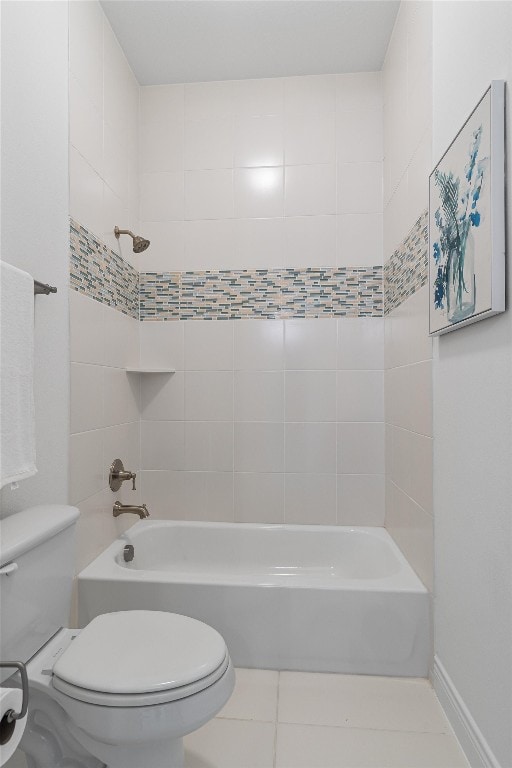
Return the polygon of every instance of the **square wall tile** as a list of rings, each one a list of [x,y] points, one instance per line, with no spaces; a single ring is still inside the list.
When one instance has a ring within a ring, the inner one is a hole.
[[[314,113],[327,113],[335,111],[336,101],[336,75],[317,75],[311,76],[288,77],[284,79],[285,89],[285,108],[286,114],[307,115]]]
[[[191,120],[185,121],[185,141],[184,164],[185,170],[217,169],[232,168],[234,155],[234,131],[233,120],[230,116],[212,119]]]
[[[197,471],[201,470],[210,471],[231,472],[233,468],[233,422],[195,422],[185,422],[185,469]]]
[[[285,262],[287,268],[336,266],[336,217],[331,215],[324,216],[311,216],[287,217],[284,221],[285,243]]]
[[[235,427],[235,453],[234,464],[235,472],[282,473],[284,469],[284,428],[282,423],[246,422],[236,422]]]
[[[213,119],[228,116],[232,114],[234,109],[233,96],[233,81],[221,81],[215,82],[189,83],[184,85],[185,107],[185,119],[190,120]]]
[[[361,109],[382,109],[383,99],[383,91],[382,72],[367,72],[344,74],[337,75],[337,112],[342,113],[349,111]]]
[[[74,290],[69,290],[70,331],[70,358],[72,362],[88,363],[101,365],[106,363],[104,342],[103,323],[104,318],[103,311],[103,305],[93,299],[83,295]]]
[[[281,370],[284,365],[284,322],[279,320],[246,320],[234,323],[234,364],[235,370]]]
[[[140,404],[140,383],[138,374],[129,374],[125,370],[105,367],[103,371],[104,375],[104,423],[106,427],[124,423],[138,421]]]
[[[411,498],[391,482],[392,491],[390,503],[386,505],[386,527],[393,538],[400,548],[411,565],[427,588],[432,592],[433,584],[433,520],[432,516],[415,503]]]
[[[114,459],[118,457],[122,458],[125,468],[138,473],[141,466],[141,424],[137,421],[130,423],[117,425],[103,429],[103,464],[105,468],[106,480],[108,480],[108,470]],[[124,483],[119,493],[136,500],[132,503],[138,503],[139,482],[137,482],[137,491],[133,492],[131,483]],[[112,493],[109,487],[107,492]]]
[[[307,165],[287,166],[285,170],[285,216],[323,215],[336,213],[336,167],[333,163],[323,165]]]
[[[193,520],[222,521],[230,522],[234,521],[233,508],[233,472],[184,472],[184,511],[185,519]]]
[[[237,118],[235,126],[235,141],[234,162],[236,167],[259,167],[280,166],[284,165],[284,146],[282,117],[278,115],[270,115],[268,116],[241,116]]]
[[[113,517],[109,508],[112,504],[110,488],[106,488],[81,502],[78,506],[80,514],[76,524],[76,535],[77,539],[75,572],[78,573],[97,557],[117,536],[116,521]],[[26,763],[23,755],[23,762],[16,762],[17,752],[14,757],[5,764],[9,768],[26,768]]]
[[[343,423],[338,425],[337,433],[338,437],[337,454],[338,474],[384,474],[384,423]]]
[[[409,371],[409,381],[411,401],[410,412],[410,429],[423,435],[432,437],[432,405],[433,401],[432,384],[432,362],[429,360],[424,362],[411,365]]]
[[[343,525],[370,526],[383,526],[385,521],[385,475],[347,475],[338,475],[337,496],[337,523]]]
[[[103,426],[103,368],[100,366],[87,364],[71,363],[70,370],[70,390],[71,394],[70,411],[70,429],[72,434],[100,428]]]
[[[288,320],[284,321],[285,329],[285,369],[290,370],[334,370],[336,366],[337,321],[333,319],[304,319],[300,320]]]
[[[141,471],[140,476],[141,496],[144,500],[153,519],[161,519],[178,520],[185,519],[184,490],[184,478],[186,473],[178,471]]]
[[[352,163],[338,163],[338,190],[337,213],[342,214],[375,214],[382,213],[383,207],[382,178],[382,162],[356,162]]]
[[[189,220],[202,219],[219,219],[232,218],[234,213],[233,192],[233,170],[223,169],[225,170],[198,170],[185,172],[185,219]]]
[[[75,148],[71,146],[69,152],[70,200],[70,214],[73,219],[94,233],[101,232],[103,227],[103,189],[104,183],[101,177],[87,162]]]
[[[270,218],[283,216],[283,167],[257,167],[253,168],[235,168],[234,176],[235,216],[239,218]]]
[[[184,422],[176,421],[141,421],[141,468],[145,470],[180,470],[185,468],[184,454],[185,450],[185,427]]]
[[[184,383],[184,372],[177,372],[173,374],[162,373],[141,376],[141,418],[154,421],[166,420],[181,421],[185,418]]]
[[[235,254],[234,261],[237,268],[250,269],[272,269],[284,267],[285,263],[284,242],[285,222],[283,218],[260,218],[256,219],[240,219],[234,222],[235,240]]]
[[[105,468],[103,464],[103,429],[71,435],[70,440],[70,482],[69,495],[71,504],[75,504],[99,492],[106,483],[105,474]]]
[[[336,523],[336,476],[328,474],[285,474],[285,523],[290,524],[321,524],[332,525]]]
[[[343,163],[377,161],[383,161],[383,139],[382,110],[361,110],[338,113],[336,133],[336,145],[337,161]]]
[[[186,271],[196,271],[226,269],[234,268],[238,266],[236,258],[234,221],[229,219],[188,221],[184,222],[184,266]]]
[[[187,421],[228,421],[233,419],[233,373],[225,371],[190,371],[185,374],[185,415]]]
[[[151,222],[141,221],[140,230],[146,238],[150,240],[150,247],[140,259],[139,264],[142,272],[171,272],[184,271],[186,264],[184,257],[184,225],[183,221],[159,222]]]
[[[70,72],[79,82],[98,111],[103,110],[103,27],[104,15],[100,6],[94,3],[71,3],[69,9],[69,40]]]
[[[69,82],[69,141],[95,170],[101,175],[103,171],[103,118],[101,110],[97,108],[82,85],[71,74]]]
[[[349,370],[353,369],[381,370],[384,366],[384,356],[383,352],[384,336],[384,318],[340,318],[338,322],[338,354],[337,361],[338,369]]]
[[[267,78],[265,79],[243,80],[233,82],[233,89],[234,109],[236,114],[247,117],[271,115],[282,115],[284,108],[284,78]]]
[[[140,361],[141,367],[153,368],[173,368],[179,371],[184,369],[184,321],[169,321],[167,322],[143,322],[139,324],[140,342]],[[165,383],[162,378],[160,384]]]
[[[336,144],[335,117],[334,112],[322,114],[300,115],[288,114],[285,123],[285,165],[301,165],[331,163],[336,163]]]
[[[178,171],[155,173],[143,173],[140,178],[140,219],[146,221],[165,221],[180,220],[184,218],[183,196],[184,192],[183,172]]]
[[[336,371],[286,371],[285,376],[285,421],[290,422],[332,422],[336,420]]]
[[[236,421],[282,422],[284,417],[284,374],[280,371],[273,372],[249,371],[235,371],[234,378],[234,416]]]
[[[383,264],[383,216],[379,214],[347,214],[337,216],[337,266],[374,266]]]
[[[410,491],[409,495],[428,513],[433,514],[433,439],[418,434],[412,433],[410,444],[411,453],[410,460]]]
[[[235,472],[234,477],[234,500],[235,518],[236,522],[255,523],[284,523],[284,474],[274,473]]]
[[[189,371],[197,370],[210,371],[233,370],[233,343],[234,321],[217,321],[203,322],[190,320],[184,322],[185,369]]]
[[[136,367],[139,362],[139,319],[128,316],[112,307],[103,305],[104,317],[104,335],[106,360],[109,366],[120,368]]]
[[[336,467],[336,425],[332,423],[287,423],[285,427],[285,472],[290,473],[335,473]]]
[[[337,371],[337,420],[345,422],[375,422],[384,421],[384,375],[382,371]]]
[[[138,118],[139,95],[138,93],[139,87],[124,53],[108,21],[105,16],[103,28],[103,108],[105,122],[111,126],[121,136],[127,131],[128,127],[137,126]]]
[[[178,84],[161,86],[144,86],[139,89],[140,105],[139,111],[140,149],[140,171],[149,172],[179,170],[183,170],[184,134],[184,85]]]

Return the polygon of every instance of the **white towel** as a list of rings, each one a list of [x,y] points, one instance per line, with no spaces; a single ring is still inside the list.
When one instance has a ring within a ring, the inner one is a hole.
[[[30,275],[4,262],[0,262],[0,451],[0,487],[28,478],[37,472],[35,461],[35,421],[33,383],[34,337],[34,281]]]

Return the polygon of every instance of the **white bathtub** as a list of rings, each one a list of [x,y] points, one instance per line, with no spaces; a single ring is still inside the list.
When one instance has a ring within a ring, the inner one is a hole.
[[[100,613],[140,608],[172,611],[199,619],[216,628],[224,637],[235,665],[245,667],[386,675],[427,676],[429,665],[430,644],[429,595],[387,532],[380,528],[205,523],[146,520],[137,523],[80,573],[78,579],[79,619],[82,626]],[[128,543],[135,545],[135,557],[131,563],[124,563],[123,548]]]

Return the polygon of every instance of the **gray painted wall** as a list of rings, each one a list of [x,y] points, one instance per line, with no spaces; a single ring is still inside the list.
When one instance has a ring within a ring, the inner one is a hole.
[[[435,652],[502,768],[512,765],[511,731],[512,691],[512,316],[511,311],[446,335],[435,342],[434,380],[435,627]],[[512,3],[434,2],[433,47],[433,160],[441,155],[492,80],[512,78]],[[510,99],[507,112],[509,130],[507,178],[510,184],[512,147]],[[507,226],[510,242],[512,215],[509,205]],[[509,262],[507,279],[510,298],[511,267]]]

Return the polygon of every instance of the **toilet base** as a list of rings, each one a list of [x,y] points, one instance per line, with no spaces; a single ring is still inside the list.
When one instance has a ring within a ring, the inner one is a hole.
[[[109,768],[184,768],[184,751],[182,738],[175,738],[150,744],[146,743],[139,745],[133,743],[125,747],[117,745],[113,746],[95,741],[81,731],[79,739],[84,747]],[[75,730],[71,726],[71,731]]]

